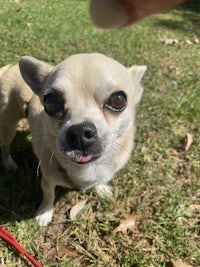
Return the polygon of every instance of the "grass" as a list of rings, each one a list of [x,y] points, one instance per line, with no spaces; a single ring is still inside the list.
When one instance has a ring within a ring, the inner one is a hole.
[[[37,175],[37,161],[32,153],[31,140],[28,132],[19,130],[12,147],[13,155],[21,167],[15,172],[6,172],[0,164],[0,221],[17,239],[23,247],[33,255],[45,266],[76,266],[173,267],[172,260],[181,259],[185,263],[194,267],[200,266],[200,176],[200,137],[199,72],[200,66],[199,5],[184,5],[169,11],[151,17],[127,29],[116,31],[103,31],[94,27],[88,16],[88,1],[54,1],[40,0],[36,1],[22,0],[20,2],[0,0],[1,9],[0,33],[0,65],[17,62],[21,55],[31,55],[50,63],[55,64],[72,54],[77,53],[98,51],[114,58],[127,66],[134,64],[147,65],[148,69],[143,82],[145,88],[142,100],[138,107],[136,147],[126,167],[114,176],[112,183],[115,195],[111,201],[99,199],[92,190],[85,195],[80,192],[58,189],[53,222],[48,227],[39,228],[34,220],[34,214],[41,200],[40,179]],[[0,266],[16,267],[29,266],[15,251],[0,239]],[[127,213],[140,215],[140,222],[136,233],[129,231],[125,234],[113,232]],[[87,198],[87,205],[76,220],[69,220],[69,209],[82,198]],[[188,133],[193,135],[193,143],[189,150],[185,151]],[[165,41],[170,38],[177,39],[178,43],[166,46]]]

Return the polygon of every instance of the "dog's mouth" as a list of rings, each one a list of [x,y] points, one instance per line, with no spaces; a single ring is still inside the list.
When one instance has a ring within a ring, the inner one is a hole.
[[[87,163],[91,161],[92,159],[92,157],[90,156],[83,156],[81,157],[76,157],[74,160],[74,162],[82,164],[83,163]]]
[[[92,152],[76,150],[71,150],[67,151],[66,149],[58,149],[59,153],[66,159],[68,159],[73,162],[73,163],[82,165],[84,164],[88,164],[93,162],[97,160],[101,157],[102,153],[100,151],[97,153],[90,151]]]
[[[98,159],[100,156],[94,155],[80,155],[82,156],[78,155],[76,155],[72,157],[69,157],[72,161],[78,164],[87,164],[92,162]]]

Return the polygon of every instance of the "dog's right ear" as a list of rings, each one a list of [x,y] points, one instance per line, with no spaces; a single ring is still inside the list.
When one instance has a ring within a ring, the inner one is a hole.
[[[143,92],[143,88],[141,84],[141,81],[147,69],[147,67],[143,65],[141,66],[133,65],[133,66],[129,68],[129,73],[130,73],[134,84],[135,94],[135,102],[136,104],[139,103],[141,97]]]
[[[35,94],[40,95],[42,87],[48,76],[53,67],[50,65],[42,61],[38,60],[35,58],[28,56],[22,56],[19,62],[19,66],[21,74],[25,82],[28,84]]]

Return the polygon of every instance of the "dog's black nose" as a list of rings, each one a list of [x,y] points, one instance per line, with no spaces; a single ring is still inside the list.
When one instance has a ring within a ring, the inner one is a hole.
[[[89,148],[96,143],[97,139],[97,131],[96,127],[93,123],[89,122],[85,122],[81,123],[70,126],[67,132],[67,138],[68,146],[73,150],[78,150],[85,151]]]

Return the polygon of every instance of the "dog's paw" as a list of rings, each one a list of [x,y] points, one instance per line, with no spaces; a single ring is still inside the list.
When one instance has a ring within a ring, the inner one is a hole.
[[[39,226],[43,227],[48,225],[47,224],[51,222],[52,221],[53,211],[54,210],[48,210],[44,212],[38,211],[35,218],[39,225]]]
[[[4,160],[3,164],[6,170],[17,170],[18,169],[18,165],[17,164],[13,159],[11,155],[10,155],[5,159],[7,160]]]
[[[111,186],[103,184],[99,185],[98,184],[95,188],[98,195],[102,198],[112,198],[113,195],[112,188]]]

